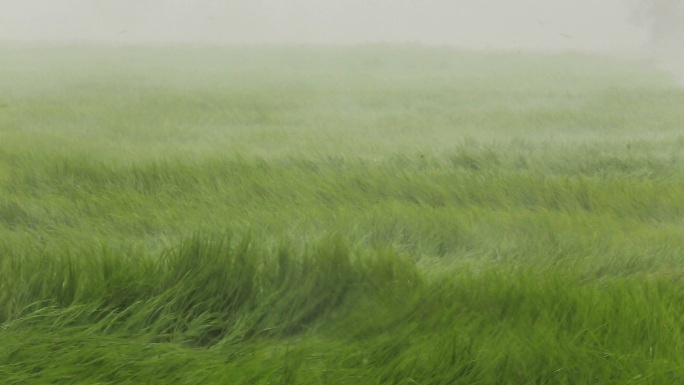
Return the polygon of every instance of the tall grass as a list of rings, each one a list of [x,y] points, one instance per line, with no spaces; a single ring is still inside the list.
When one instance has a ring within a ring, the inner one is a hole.
[[[38,381],[70,382],[75,378],[116,383],[137,381],[201,383],[207,381],[318,383],[326,376],[330,383],[476,383],[602,383],[675,381],[681,374],[681,316],[684,312],[680,277],[671,274],[637,273],[624,277],[606,275],[591,279],[573,269],[544,266],[473,266],[424,271],[409,259],[389,250],[361,253],[348,249],[338,238],[325,239],[299,252],[285,244],[270,250],[260,249],[249,235],[235,240],[194,236],[156,258],[100,251],[79,255],[22,256],[5,254],[2,261],[3,372],[8,383],[30,380],[32,372]],[[250,374],[249,365],[261,365]]]
[[[677,384],[682,377],[683,261],[684,170],[681,102],[684,96],[667,75],[617,60],[569,55],[483,55],[414,47],[310,48],[91,48],[0,47],[0,323],[0,383],[15,384],[209,384]]]

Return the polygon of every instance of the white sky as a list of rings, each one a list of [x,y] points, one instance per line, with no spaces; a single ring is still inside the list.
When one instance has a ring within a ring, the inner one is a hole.
[[[403,42],[453,45],[467,48],[486,49],[601,50],[620,51],[641,48],[647,40],[647,31],[631,22],[635,0],[184,0],[0,0],[0,40],[117,42],[122,43],[174,42],[207,43],[303,43],[326,44],[380,42]]]

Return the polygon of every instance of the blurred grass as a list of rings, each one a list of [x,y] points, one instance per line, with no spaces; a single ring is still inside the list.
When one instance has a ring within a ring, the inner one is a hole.
[[[416,47],[295,48],[55,47],[1,46],[0,73],[0,383],[377,384],[675,384],[682,375],[684,180],[684,94],[669,75],[619,60],[578,55],[477,54]]]
[[[465,139],[504,141],[517,138],[540,141],[614,140],[619,137],[654,139],[680,135],[682,95],[671,76],[613,59],[574,55],[533,55],[460,53],[445,49],[371,46],[363,48],[211,48],[180,49],[152,47],[103,49],[82,47],[27,48],[21,47],[2,47],[4,74],[1,78],[3,140],[22,154],[30,150],[26,145],[41,144],[42,151],[92,153],[120,159],[160,158],[170,154],[185,154],[195,158],[235,153],[262,156],[361,156],[373,158],[419,150],[441,153],[451,151]]]

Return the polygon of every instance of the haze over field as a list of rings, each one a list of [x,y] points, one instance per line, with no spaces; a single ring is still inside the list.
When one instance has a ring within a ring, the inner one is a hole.
[[[684,376],[684,193],[684,89],[672,74],[684,73],[684,0],[0,0],[0,384],[122,384],[439,385],[498,384],[649,385],[679,384]]]
[[[154,1],[148,0],[0,0],[0,41],[73,41],[131,43],[179,42],[188,43],[305,43],[321,44],[398,43],[446,44],[473,49],[630,51],[644,47],[650,37],[647,25],[634,22],[638,0],[554,0],[550,1],[534,0],[507,1],[499,0],[468,1],[436,0],[419,1],[415,0],[349,0],[339,1],[297,0],[284,1],[270,0],[189,1],[173,0]]]

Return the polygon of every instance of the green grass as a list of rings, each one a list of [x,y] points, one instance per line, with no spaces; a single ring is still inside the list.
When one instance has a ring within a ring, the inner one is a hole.
[[[33,47],[0,46],[0,295],[0,383],[5,384],[615,384],[677,384],[684,375],[684,109],[684,92],[671,76],[635,63],[581,55],[479,54],[432,48],[379,46],[336,48]]]

